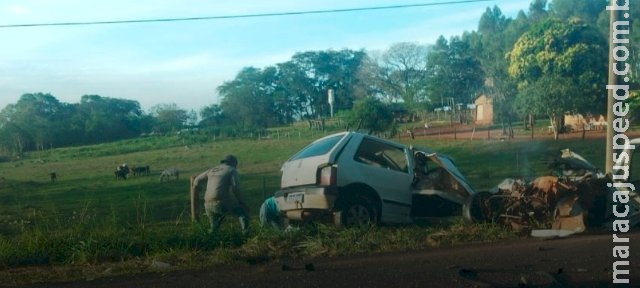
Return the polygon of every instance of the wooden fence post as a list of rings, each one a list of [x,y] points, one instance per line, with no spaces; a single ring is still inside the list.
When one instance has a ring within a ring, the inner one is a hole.
[[[192,221],[197,221],[199,214],[199,206],[200,208],[199,201],[198,192],[196,188],[193,184],[196,176],[191,176],[190,181],[191,185],[190,186],[191,209],[191,215]]]
[[[535,129],[533,124],[531,124],[531,139],[534,139],[534,129]]]

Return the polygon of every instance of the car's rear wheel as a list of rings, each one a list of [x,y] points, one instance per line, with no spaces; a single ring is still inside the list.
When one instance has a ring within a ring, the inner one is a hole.
[[[376,223],[377,218],[376,211],[372,206],[369,200],[363,197],[356,197],[346,201],[341,213],[342,219],[342,224],[347,227],[364,226]]]

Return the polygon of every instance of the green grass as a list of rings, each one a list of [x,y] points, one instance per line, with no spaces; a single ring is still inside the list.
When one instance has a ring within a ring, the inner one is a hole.
[[[418,249],[436,246],[518,237],[509,230],[492,224],[466,225],[459,223],[445,227],[412,225],[396,227],[370,227],[358,229],[337,229],[333,227],[318,225],[287,232],[259,228],[256,220],[258,208],[263,199],[278,189],[280,164],[323,132],[316,131],[315,135],[283,136],[262,140],[253,139],[205,141],[198,137],[150,137],[99,145],[56,149],[28,154],[18,161],[0,163],[0,277],[18,283],[32,279],[39,281],[83,277],[104,270],[106,264],[123,274],[129,271],[146,271],[151,260],[171,262],[173,269],[203,267],[207,265],[267,261],[278,259],[363,254],[387,251]],[[546,173],[545,160],[559,153],[560,149],[571,148],[600,168],[604,162],[604,140],[516,141],[438,141],[422,138],[412,139],[402,138],[403,143],[430,147],[452,156],[469,181],[478,189],[488,189],[507,177],[531,177]],[[206,233],[207,220],[192,222],[190,216],[189,178],[214,165],[228,152],[239,156],[242,189],[253,216],[253,231],[247,238],[241,234],[236,219],[230,216],[219,234]],[[122,162],[132,165],[151,165],[152,175],[116,181],[113,171]],[[28,277],[11,271],[17,267],[42,267],[67,267],[63,271]],[[181,172],[181,180],[159,183],[159,173],[165,167],[178,167]],[[50,183],[48,176],[54,170],[58,175],[58,182]]]

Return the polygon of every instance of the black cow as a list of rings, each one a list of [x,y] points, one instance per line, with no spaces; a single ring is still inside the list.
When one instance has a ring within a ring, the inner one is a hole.
[[[143,166],[135,167],[132,168],[133,174],[134,176],[143,175],[149,175],[150,173],[150,168],[147,164],[147,166]]]
[[[128,175],[130,171],[129,167],[125,164],[122,165],[117,167],[116,171],[114,172],[116,179],[116,180],[121,179],[126,180]]]

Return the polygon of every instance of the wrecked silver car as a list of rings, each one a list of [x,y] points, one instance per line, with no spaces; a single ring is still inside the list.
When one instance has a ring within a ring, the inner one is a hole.
[[[287,160],[282,166],[281,189],[274,194],[283,217],[290,221],[329,221],[339,225],[353,226],[374,223],[410,223],[419,218],[462,216],[471,221],[474,217],[469,204],[476,192],[453,163],[452,159],[428,149],[409,147],[402,144],[365,134],[353,132],[343,132],[318,139]]]

